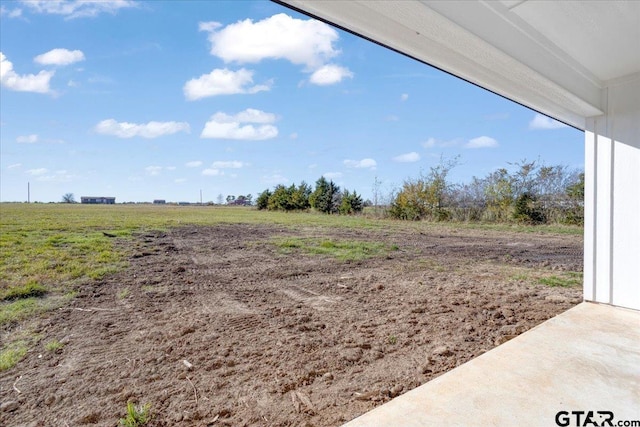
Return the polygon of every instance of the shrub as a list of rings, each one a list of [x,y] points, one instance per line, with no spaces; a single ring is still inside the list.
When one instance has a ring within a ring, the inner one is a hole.
[[[351,194],[346,188],[342,194],[341,201],[339,208],[339,214],[353,214],[362,212],[363,208],[363,202],[361,197],[354,191]]]
[[[516,199],[513,216],[516,221],[531,224],[540,224],[546,222],[546,219],[544,211],[538,202],[537,197],[528,193],[524,193]]]

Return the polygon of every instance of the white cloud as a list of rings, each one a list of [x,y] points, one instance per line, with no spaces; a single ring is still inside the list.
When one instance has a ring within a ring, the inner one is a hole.
[[[421,157],[420,156],[417,152],[409,152],[411,153],[402,154],[395,157],[393,157],[393,161],[398,162],[404,163],[415,162],[419,161]]]
[[[26,144],[34,143],[38,142],[38,135],[34,134],[29,134],[31,135],[19,136],[15,140],[19,143],[28,143]]]
[[[64,140],[56,139],[42,139],[36,134],[27,135],[19,136],[15,139],[19,143],[27,144],[40,143],[49,143],[62,144],[66,142]]]
[[[174,166],[168,166],[164,169],[171,171],[176,170],[176,167]]]
[[[398,116],[394,115],[390,115],[384,118],[385,121],[394,122],[396,122],[400,120]]]
[[[179,178],[174,180],[175,183],[183,183],[187,181],[187,179],[185,178]]]
[[[377,165],[377,163],[374,159],[368,158],[364,158],[366,159],[358,160],[350,160],[348,159],[343,162],[346,167],[353,168],[364,168],[375,169]]]
[[[400,98],[402,102],[403,101],[406,101],[409,97],[410,96],[406,93],[403,93]]]
[[[299,136],[297,132],[294,132],[290,134],[289,138],[293,140],[296,140],[298,137]]]
[[[62,66],[71,64],[77,62],[84,61],[85,57],[83,52],[79,50],[70,50],[61,48],[57,48],[37,56],[34,58],[34,62],[43,65],[55,65]]]
[[[44,168],[40,168],[36,169],[30,169],[25,172],[28,174],[34,176],[38,176],[46,174],[48,171],[48,169]]]
[[[147,174],[151,176],[155,176],[159,175],[163,168],[164,167],[158,166],[147,166],[146,168],[145,166],[145,171]]]
[[[213,168],[209,168],[202,171],[202,175],[209,176],[219,176],[224,175],[224,172],[223,172],[218,169]]]
[[[278,135],[278,131],[277,127],[270,124],[276,120],[276,116],[273,114],[254,109],[247,109],[233,116],[227,114],[222,112],[218,112],[212,116],[210,120],[206,123],[201,135],[202,138],[243,140],[264,140],[274,138]],[[261,126],[255,126],[251,124],[242,124],[245,123],[254,123],[261,124]]]
[[[339,38],[339,33],[328,25],[313,19],[306,20],[293,18],[283,13],[281,13],[259,21],[248,19],[231,24],[223,28],[219,23],[203,23],[199,25],[200,30],[208,31],[211,44],[211,54],[221,58],[226,62],[249,63],[257,63],[265,59],[285,59],[297,65],[304,65],[310,70],[317,69],[340,52],[333,45]]]
[[[35,13],[52,14],[65,16],[65,19],[71,19],[85,17],[94,17],[102,13],[107,13],[114,14],[120,9],[133,7],[137,7],[137,2],[128,0],[93,1],[81,0],[22,0],[22,3]]]
[[[169,135],[182,131],[188,133],[190,132],[190,127],[188,123],[184,122],[158,122],[154,121],[144,124],[139,124],[124,122],[117,122],[113,119],[108,119],[100,122],[95,126],[95,131],[101,134],[112,135],[122,138],[131,138],[137,136],[150,139],[165,135]]]
[[[7,166],[7,169],[16,169],[21,167],[23,165],[20,163],[15,163],[17,164],[12,164]]]
[[[5,16],[5,15],[10,18],[16,18],[21,16],[22,14],[22,10],[18,8],[11,10],[7,9],[3,6],[0,6],[0,16]]]
[[[498,142],[493,138],[486,136],[481,136],[476,138],[470,139],[466,145],[465,143],[465,148],[492,148],[498,146]]]
[[[201,161],[190,161],[185,164],[185,166],[189,168],[193,168],[202,166],[203,162]]]
[[[191,100],[195,100],[211,96],[235,94],[253,94],[262,91],[266,91],[270,90],[271,83],[252,86],[253,82],[253,71],[247,70],[243,68],[237,71],[233,71],[225,68],[223,69],[214,69],[211,73],[202,75],[198,78],[191,79],[184,85],[183,89],[186,99]]]
[[[322,175],[325,178],[330,180],[339,179],[343,176],[343,174],[339,172],[327,172]]]
[[[199,22],[199,31],[212,32],[221,27],[223,25],[217,22],[211,21],[209,22]]]
[[[353,73],[347,68],[332,64],[327,64],[314,71],[310,77],[309,81],[313,84],[324,86],[338,83],[345,78],[353,78]]]
[[[13,69],[13,65],[1,51],[0,53],[0,81],[1,85],[11,90],[17,91],[41,93],[51,93],[50,81],[55,73],[54,71],[41,71],[36,75],[32,74],[22,75],[17,74]]]
[[[238,169],[243,167],[247,165],[241,161],[237,161],[233,160],[235,161],[217,161],[213,162],[211,168],[218,169]]]
[[[439,140],[435,138],[431,137],[426,140],[420,144],[425,148],[442,147],[451,147],[459,145],[463,142],[461,139],[445,140]]]
[[[431,148],[435,146],[436,146],[437,142],[435,138],[431,137],[426,141],[421,144],[424,148]]]
[[[534,130],[546,130],[564,128],[569,127],[564,124],[539,113],[537,113],[534,117],[529,123],[529,129]]]

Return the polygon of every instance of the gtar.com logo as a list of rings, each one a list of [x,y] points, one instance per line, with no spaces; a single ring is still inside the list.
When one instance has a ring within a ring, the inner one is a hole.
[[[556,414],[555,419],[556,425],[560,427],[602,427],[606,426],[631,427],[640,427],[640,420],[620,420],[614,421],[614,413],[611,411],[560,411]]]

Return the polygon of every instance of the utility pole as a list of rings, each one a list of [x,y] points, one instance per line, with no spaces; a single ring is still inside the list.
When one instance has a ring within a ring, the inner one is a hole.
[[[30,182],[28,182],[28,203],[30,203]]]
[[[200,205],[202,205],[202,191],[200,188]]]

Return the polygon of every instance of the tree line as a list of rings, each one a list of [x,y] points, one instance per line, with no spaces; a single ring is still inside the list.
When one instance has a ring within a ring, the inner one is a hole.
[[[299,185],[291,184],[290,186],[278,185],[272,190],[266,189],[257,196],[256,205],[259,210],[284,211],[304,211],[312,208],[320,212],[328,214],[341,214],[348,215],[362,212],[364,205],[362,198],[355,191],[343,190],[331,180],[328,180],[324,177],[320,177],[315,184],[315,189],[303,181]]]
[[[377,213],[387,217],[404,220],[503,222],[514,222],[532,224],[557,223],[582,225],[584,221],[584,173],[562,165],[550,166],[527,160],[509,164],[510,168],[501,168],[481,178],[475,177],[469,183],[455,184],[449,180],[450,171],[458,165],[458,157],[451,160],[443,160],[427,172],[404,181],[401,187],[393,191],[379,207],[380,183],[376,178],[374,186],[375,204],[364,200],[355,191],[343,190],[332,181],[322,177],[317,180],[314,188],[303,181],[300,185],[278,185],[272,190],[266,189],[256,198],[256,207],[261,210],[288,211],[302,211],[311,209],[328,214],[358,214],[367,206],[375,205]]]
[[[449,172],[457,165],[457,159],[447,161],[443,161],[418,177],[405,180],[401,188],[392,195],[386,214],[393,218],[411,220],[510,222],[537,224],[550,223],[583,224],[584,190],[584,173],[570,169],[565,166],[547,166],[534,161],[522,161],[509,164],[514,167],[510,172],[507,168],[501,168],[482,178],[474,177],[471,182],[462,184],[452,184],[448,179]]]

